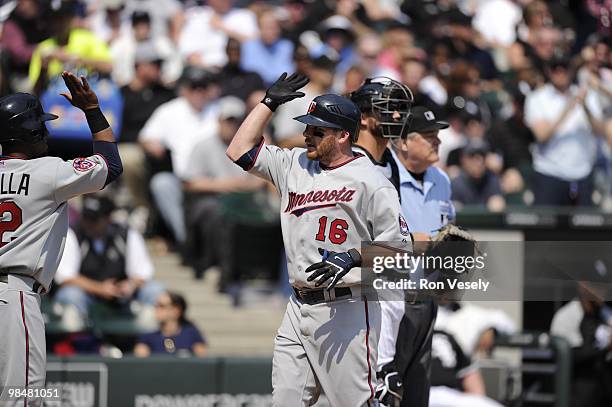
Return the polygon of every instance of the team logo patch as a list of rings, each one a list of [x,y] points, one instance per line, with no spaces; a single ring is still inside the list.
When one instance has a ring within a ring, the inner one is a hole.
[[[399,218],[400,233],[403,234],[401,235],[408,236],[409,234],[409,230],[408,225],[406,221],[400,213]]]
[[[310,113],[314,111],[316,107],[316,102],[312,101],[309,106],[307,113]]]
[[[76,158],[73,162],[73,166],[76,171],[82,172],[86,172],[90,170],[98,164],[94,161],[90,159],[86,158]]]

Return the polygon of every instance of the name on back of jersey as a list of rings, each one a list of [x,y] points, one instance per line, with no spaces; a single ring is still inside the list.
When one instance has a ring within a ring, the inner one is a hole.
[[[299,216],[305,212],[326,207],[333,207],[339,202],[351,202],[357,190],[344,187],[342,189],[334,190],[327,189],[323,190],[310,191],[306,193],[288,192],[288,203],[284,211],[286,213],[290,213],[294,215]]]
[[[29,191],[30,174],[24,173],[2,173],[0,176],[0,195],[22,195],[27,196]]]

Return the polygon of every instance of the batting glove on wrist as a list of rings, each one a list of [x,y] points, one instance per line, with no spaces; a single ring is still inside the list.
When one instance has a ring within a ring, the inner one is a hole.
[[[288,77],[286,72],[280,76],[278,80],[267,89],[265,97],[261,102],[268,107],[271,111],[275,111],[278,106],[291,100],[305,96],[304,92],[295,92],[299,89],[306,85],[310,81],[307,77],[301,74],[295,73]]]
[[[313,272],[307,279],[308,282],[316,280],[315,287],[318,287],[330,279],[332,279],[326,289],[329,291],[333,289],[340,279],[350,271],[350,269],[361,264],[361,256],[356,249],[351,249],[347,252],[338,252],[329,251],[319,248],[318,251],[323,257],[322,261],[309,266],[305,271],[307,273]]]
[[[402,399],[403,392],[401,379],[397,371],[393,370],[383,370],[377,374],[379,382],[376,388],[376,398],[382,407],[399,407]]]

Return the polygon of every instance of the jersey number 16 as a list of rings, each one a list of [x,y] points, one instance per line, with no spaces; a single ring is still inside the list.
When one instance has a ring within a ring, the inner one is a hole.
[[[347,230],[349,226],[347,221],[343,219],[335,219],[330,223],[329,232],[329,241],[334,244],[341,244],[345,242],[347,238]],[[326,238],[325,234],[327,227],[328,217],[323,216],[318,219],[319,227],[318,232],[315,237],[317,241],[325,242]]]

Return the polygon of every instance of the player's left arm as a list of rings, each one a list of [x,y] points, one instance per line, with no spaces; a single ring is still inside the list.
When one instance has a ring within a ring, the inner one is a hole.
[[[262,102],[255,107],[244,120],[227,149],[226,154],[232,161],[237,162],[246,154],[259,144],[265,127],[276,109],[282,104],[305,95],[303,92],[297,91],[308,83],[308,78],[296,72],[287,78],[287,73],[283,73],[278,80],[267,89],[266,94]]]
[[[121,159],[115,142],[115,138],[111,127],[101,110],[97,96],[84,76],[77,78],[72,72],[64,71],[62,77],[70,93],[61,93],[71,104],[84,112],[90,129],[93,136],[93,148],[94,154],[98,154],[103,157],[107,164],[108,172],[104,186],[115,180],[123,171]]]
[[[412,250],[412,240],[409,226],[402,214],[402,211],[396,191],[390,183],[389,186],[384,186],[379,188],[373,193],[367,208],[367,220],[371,230],[373,241],[391,243],[392,247],[397,250],[411,252]]]

